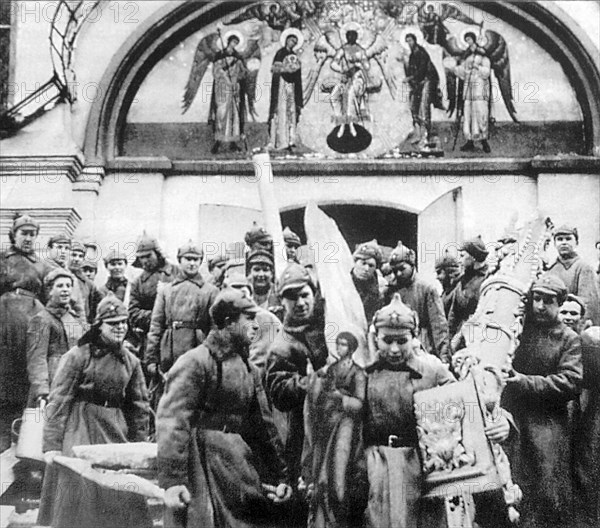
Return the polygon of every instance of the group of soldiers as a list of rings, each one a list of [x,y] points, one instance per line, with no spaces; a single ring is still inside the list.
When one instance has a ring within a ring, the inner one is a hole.
[[[52,414],[44,433],[44,453],[50,468],[56,455],[72,455],[73,445],[147,440],[151,436],[157,441],[159,485],[165,489],[165,526],[419,526],[445,525],[442,503],[420,498],[422,480],[412,399],[415,392],[454,381],[452,357],[461,347],[461,327],[477,309],[482,281],[495,271],[488,246],[478,236],[461,244],[459,260],[447,254],[436,263],[438,285],[418,277],[416,252],[399,242],[386,261],[376,240],[357,245],[351,275],[369,326],[367,337],[342,331],[335,338],[336,355],[331,354],[325,333],[325,306],[314,267],[300,262],[301,239],[287,227],[283,232],[288,263],[276,280],[272,235],[256,224],[245,234],[246,253],[239,259],[225,253],[207,258],[209,276],[202,275],[203,249],[191,241],[178,248],[176,264],[167,261],[157,239],[144,233],[138,241],[133,265],[143,270],[132,282],[124,276],[129,261],[123,252],[112,251],[103,259],[109,276],[104,286],[95,285],[96,263],[88,258],[88,247],[64,235],[49,239],[47,260],[34,252],[40,226],[31,216],[19,216],[10,230],[11,248],[0,255],[2,452],[10,446],[10,424],[28,406],[47,404]],[[576,227],[564,225],[552,233],[558,256],[530,289],[524,329],[511,371],[504,374],[503,412],[485,431],[490,443],[506,443],[515,481],[523,490],[521,522],[525,526],[595,526],[600,520],[600,399],[598,370],[582,351],[582,343],[598,355],[598,274],[576,254],[579,239]],[[107,513],[100,499],[82,509],[51,492],[58,477],[47,468],[39,522],[56,526],[75,526]],[[476,502],[475,520],[481,526],[502,526],[510,520],[494,495]],[[363,337],[373,349],[375,361],[364,368],[351,359]],[[508,236],[492,246],[498,261],[509,254],[517,238]],[[131,516],[130,526],[146,526],[147,514]],[[137,501],[125,509],[145,508]]]

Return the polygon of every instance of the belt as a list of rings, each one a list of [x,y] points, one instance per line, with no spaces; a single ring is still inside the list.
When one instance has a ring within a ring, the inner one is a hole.
[[[198,329],[197,326],[196,322],[192,321],[174,321],[169,325],[174,329],[180,329],[184,328],[189,329],[194,329],[194,330]]]
[[[32,292],[26,289],[20,288],[13,288],[15,289],[11,290],[12,292],[18,295],[21,295],[36,298],[38,297]]]
[[[110,400],[104,398],[97,394],[79,393],[79,399],[88,403],[108,408],[120,408],[122,405],[122,401]]]

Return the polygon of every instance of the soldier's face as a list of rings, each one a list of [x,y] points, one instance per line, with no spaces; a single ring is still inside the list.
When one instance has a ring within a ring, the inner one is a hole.
[[[66,264],[69,257],[70,251],[70,244],[68,243],[58,242],[60,243],[54,243],[50,249],[50,255],[53,260],[62,265]]]
[[[461,250],[460,253],[460,265],[463,271],[473,268],[474,265],[476,261],[475,260],[473,256],[469,253],[467,251]]]
[[[579,331],[579,325],[582,316],[581,311],[581,306],[577,302],[573,301],[567,301],[561,305],[559,312],[559,319],[566,325],[570,327],[577,332]]]
[[[290,291],[286,292],[286,296],[282,297],[282,302],[286,312],[290,314],[297,320],[305,320],[310,318],[314,311],[315,301],[314,294],[309,285],[305,285],[304,287],[296,291]]]
[[[14,245],[19,249],[26,252],[31,252],[34,248],[34,244],[37,237],[37,230],[29,227],[22,227],[17,229],[14,235]]]
[[[252,313],[241,313],[237,321],[230,323],[230,330],[233,336],[235,337],[245,344],[248,345],[254,342],[258,336],[259,326],[256,320],[256,314]]]
[[[413,337],[411,331],[407,329],[403,329],[382,327],[377,332],[377,346],[380,357],[389,363],[394,364],[402,364],[408,360],[412,353],[412,341]]]
[[[94,281],[95,278],[97,273],[97,270],[91,267],[87,266],[82,268],[83,273],[89,280]]]
[[[413,266],[405,262],[403,262],[398,265],[394,271],[396,278],[399,282],[405,282],[409,280],[412,276],[413,272]]]
[[[73,284],[70,278],[64,277],[60,277],[55,280],[49,293],[49,297],[53,304],[63,306],[68,306],[71,298],[72,288]]]
[[[199,270],[200,264],[200,257],[193,255],[184,255],[179,260],[181,268],[184,273],[189,276],[193,276],[197,274]]]
[[[79,250],[73,250],[71,252],[69,264],[72,269],[80,269],[80,268],[85,256],[83,252]]]
[[[128,328],[127,319],[123,319],[118,321],[103,322],[100,327],[100,333],[103,340],[109,344],[120,344],[124,341]]]
[[[138,253],[137,257],[142,267],[146,271],[152,271],[156,269],[158,265],[158,256],[154,250],[147,251]]]
[[[122,259],[114,259],[109,261],[107,265],[107,270],[112,278],[118,279],[123,277],[125,272],[126,266],[126,261]]]
[[[551,295],[539,292],[533,292],[532,297],[532,314],[536,322],[541,323],[550,323],[557,320],[559,312],[559,307],[556,295]]]
[[[559,255],[564,256],[568,256],[574,252],[577,246],[577,242],[574,235],[566,234],[558,234],[554,239],[555,246]]]
[[[298,251],[298,248],[294,246],[290,245],[286,245],[286,256],[287,260],[296,260]]]
[[[366,280],[371,278],[375,275],[376,269],[376,260],[373,258],[364,259],[360,258],[356,258],[354,266],[353,271],[357,279],[362,280]]]
[[[250,269],[250,278],[254,287],[264,287],[270,285],[273,279],[273,272],[270,266],[263,264],[253,264]]]

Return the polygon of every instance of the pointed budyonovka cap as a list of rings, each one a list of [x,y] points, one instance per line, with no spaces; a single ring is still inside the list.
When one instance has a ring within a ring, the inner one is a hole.
[[[232,288],[226,288],[219,293],[216,298],[209,311],[211,318],[218,327],[222,327],[227,317],[233,318],[243,313],[255,314],[259,311],[259,307],[255,303],[252,298],[247,295],[245,291]]]
[[[308,284],[314,290],[315,286],[307,268],[299,264],[292,262],[287,265],[280,277],[278,283],[278,290],[279,295],[284,296],[288,292],[296,290],[299,290]]]
[[[436,261],[435,266],[436,271],[439,270],[455,269],[460,267],[458,260],[451,255],[447,254],[441,258]]]
[[[129,319],[128,318],[128,312],[123,302],[112,293],[107,296],[98,304],[96,316],[94,324],[99,324],[103,322],[115,322]]]
[[[417,318],[415,312],[402,302],[400,294],[397,291],[394,295],[390,303],[375,313],[373,320],[374,328],[382,328],[382,327],[398,329],[409,329],[415,331],[417,328]]]
[[[264,227],[258,225],[257,222],[253,222],[252,228],[245,234],[244,241],[248,246],[252,247],[252,245],[258,242],[272,242],[273,240],[272,236],[270,235]]]
[[[375,259],[377,268],[381,267],[383,260],[383,254],[376,239],[374,239],[371,241],[362,243],[357,245],[354,253],[353,254],[353,259],[366,259],[373,258]]]
[[[142,234],[138,239],[136,245],[136,258],[132,265],[134,267],[139,268],[143,267],[139,259],[139,256],[149,251],[155,251],[159,259],[164,259],[163,251],[157,238],[147,234],[145,229]]]
[[[283,236],[284,242],[286,246],[297,247],[301,247],[301,241],[299,236],[295,233],[288,227],[286,226],[282,232]]]
[[[476,236],[478,237],[466,240],[461,246],[460,249],[470,254],[476,261],[481,262],[485,261],[489,253],[482,239],[481,235]]]
[[[199,247],[190,239],[187,243],[179,248],[177,254],[178,260],[184,256],[195,256],[201,259],[203,258],[203,250]]]
[[[392,268],[399,266],[400,264],[404,262],[414,266],[416,265],[416,255],[414,251],[406,246],[404,246],[402,242],[399,240],[397,245],[392,251],[389,258],[389,263]]]

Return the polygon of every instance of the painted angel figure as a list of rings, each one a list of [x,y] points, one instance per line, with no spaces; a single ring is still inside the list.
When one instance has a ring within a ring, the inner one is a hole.
[[[239,141],[245,141],[245,125],[248,112],[254,121],[256,114],[254,106],[256,91],[256,81],[261,55],[257,40],[249,40],[247,47],[243,48],[245,38],[240,31],[230,30],[223,37],[219,31],[201,39],[197,48],[192,67],[183,97],[183,113],[187,112],[195,98],[203,78],[210,64],[213,65],[213,83],[208,122],[213,128],[214,142],[211,152],[216,155],[222,144],[228,144],[230,151],[240,151]],[[244,51],[238,51],[239,47]]]
[[[450,56],[444,59],[450,105],[449,114],[457,112],[457,121],[462,120],[462,130],[466,142],[460,149],[467,152],[475,150],[475,141],[480,141],[484,152],[492,152],[489,143],[489,123],[491,119],[492,100],[491,93],[491,72],[495,74],[506,109],[514,122],[518,122],[512,95],[510,64],[507,44],[502,36],[491,30],[477,32],[466,29],[459,38],[452,36],[447,39],[445,48]]]

